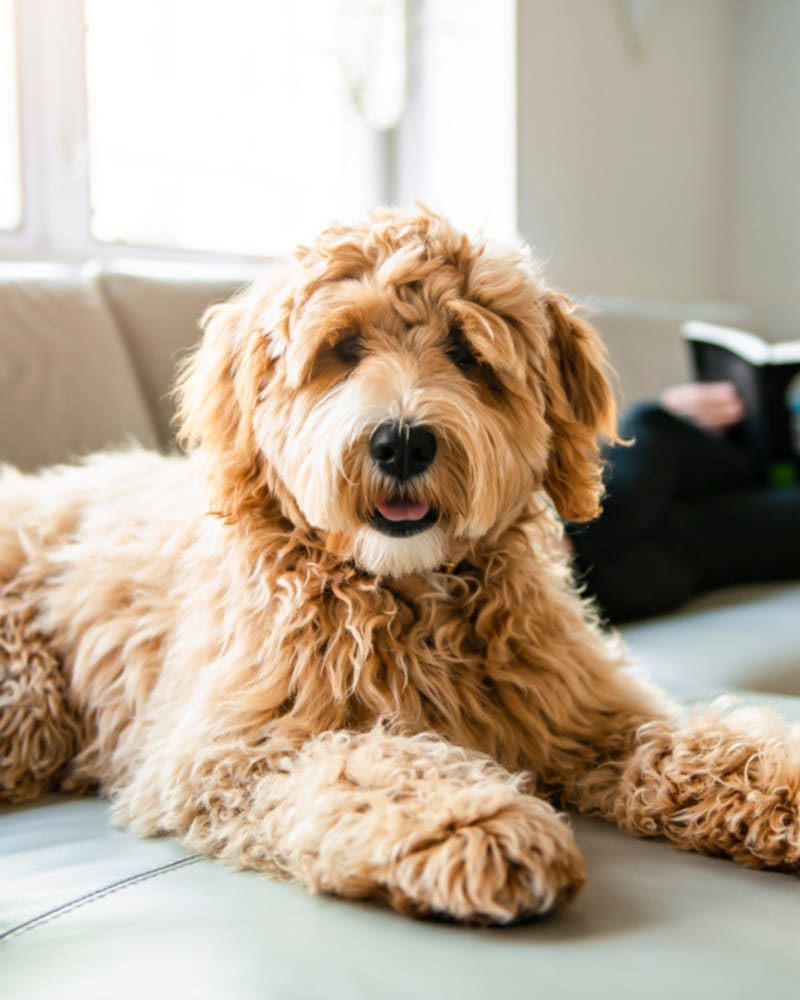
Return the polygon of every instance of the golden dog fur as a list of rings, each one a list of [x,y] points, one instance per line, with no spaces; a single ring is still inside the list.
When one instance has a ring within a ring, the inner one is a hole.
[[[614,436],[614,412],[597,337],[561,296],[545,289],[526,255],[470,241],[431,212],[379,213],[361,228],[329,228],[273,286],[257,286],[208,313],[204,339],[179,379],[179,421],[188,459],[135,452],[102,456],[29,478],[7,469],[0,483],[0,667],[0,797],[22,801],[56,782],[69,789],[97,786],[113,799],[115,819],[142,834],[172,833],[193,849],[346,897],[384,898],[399,910],[476,922],[505,922],[547,912],[573,895],[584,880],[581,858],[559,805],[599,814],[627,830],[756,866],[797,869],[800,862],[800,742],[776,716],[752,711],[684,717],[665,697],[626,673],[623,652],[577,593],[559,549],[559,518],[589,519],[599,511],[598,435]],[[375,508],[398,488],[370,457],[370,436],[387,420],[430,427],[438,440],[434,463],[403,485],[403,500],[436,511],[436,522],[412,537],[392,537],[374,527]]]

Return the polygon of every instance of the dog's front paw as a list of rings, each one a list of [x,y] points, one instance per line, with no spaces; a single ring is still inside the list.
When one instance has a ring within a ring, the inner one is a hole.
[[[419,916],[441,916],[476,924],[503,924],[545,914],[571,899],[586,880],[582,860],[569,827],[545,802],[521,794],[495,812],[472,820],[454,819],[439,831],[422,833],[405,846],[401,857],[392,865],[386,882],[390,901],[397,910]]]

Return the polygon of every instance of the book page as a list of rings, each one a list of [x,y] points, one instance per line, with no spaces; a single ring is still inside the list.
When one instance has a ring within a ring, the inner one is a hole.
[[[770,362],[774,364],[791,363],[800,363],[800,340],[792,340],[794,341],[777,342],[770,345]]]
[[[752,364],[759,366],[770,363],[772,350],[769,344],[762,338],[750,332],[728,327],[697,321],[690,321],[682,325],[681,331],[686,340],[699,341],[719,346],[742,358]]]

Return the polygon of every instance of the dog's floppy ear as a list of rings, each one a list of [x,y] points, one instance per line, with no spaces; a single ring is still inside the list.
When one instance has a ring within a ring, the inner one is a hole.
[[[254,320],[254,292],[245,291],[229,302],[213,306],[205,313],[201,323],[204,333],[202,340],[182,366],[175,389],[177,438],[187,451],[201,449],[208,459],[206,464],[215,510],[227,517],[235,517],[247,506],[254,503],[265,478],[264,460],[255,443],[251,417],[258,394],[265,381],[270,362],[264,332]]]
[[[550,330],[549,371],[545,382],[546,417],[552,436],[544,487],[562,518],[573,521],[587,521],[599,514],[602,489],[599,438],[616,440],[616,413],[613,395],[605,375],[606,363],[605,353],[598,334],[589,324],[575,315],[572,305],[565,296],[555,293],[546,293],[543,303]]]

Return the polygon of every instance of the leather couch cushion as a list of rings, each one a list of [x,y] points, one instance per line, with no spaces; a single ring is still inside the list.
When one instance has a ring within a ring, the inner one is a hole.
[[[104,265],[98,276],[99,283],[119,326],[155,420],[161,447],[169,447],[173,440],[171,424],[174,408],[170,394],[178,361],[200,337],[200,319],[209,305],[225,300],[259,273],[256,269],[233,270],[200,265],[158,264],[136,264],[123,261]]]
[[[424,997],[452,1000],[613,997],[617,1000],[705,1000],[709,998],[795,1000],[800,969],[797,947],[798,883],[791,875],[748,870],[723,860],[681,853],[663,842],[636,840],[601,822],[580,817],[573,823],[588,871],[589,883],[569,907],[545,921],[512,928],[480,929],[409,920],[378,907],[307,895],[299,888],[249,872],[233,872],[216,862],[185,853],[172,839],[144,840],[110,827],[106,802],[53,796],[22,807],[0,808],[0,996],[30,1000],[93,1000],[185,996],[198,1000],[317,1000],[407,1000]],[[800,698],[756,698],[795,721],[800,720]]]
[[[798,884],[793,876],[747,870],[726,861],[680,853],[665,843],[636,840],[599,821],[580,819],[574,824],[590,881],[572,905],[551,919],[516,928],[478,929],[414,921],[370,905],[309,896],[299,888],[252,873],[235,873],[215,862],[186,855],[170,840],[142,840],[108,827],[108,807],[99,800],[55,799],[0,813],[0,936],[0,996],[30,1000],[119,1000],[186,996],[196,1000],[317,1000],[408,1000],[427,997],[445,1000],[613,997],[617,1000],[707,1000],[714,997],[795,1000],[800,967],[797,946]]]
[[[735,690],[783,695],[800,695],[800,583],[736,587],[704,595],[672,614],[627,625],[620,631],[629,647],[635,670],[676,694],[688,698],[698,698]]]
[[[0,264],[0,459],[30,470],[132,440],[146,447],[157,446],[156,432],[143,395],[110,312],[93,279],[75,269],[59,265]]]

